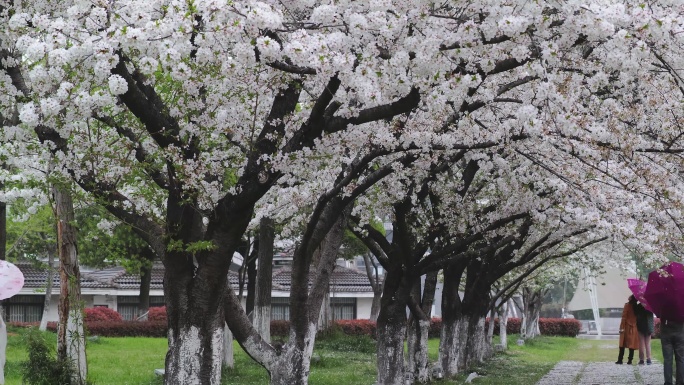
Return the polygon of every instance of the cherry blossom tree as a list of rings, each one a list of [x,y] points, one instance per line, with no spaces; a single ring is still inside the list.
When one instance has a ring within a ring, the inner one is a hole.
[[[25,3],[3,2],[1,112],[16,119],[4,125],[5,133],[26,136],[31,129],[58,160],[58,168],[118,218],[132,226],[164,262],[169,330],[166,383],[219,383],[224,318],[247,351],[271,372],[273,383],[306,383],[320,293],[307,287],[313,253],[353,202],[356,215],[368,206],[371,187],[392,174],[382,188],[393,203],[405,201],[402,179],[431,169],[434,155],[481,148],[506,149],[505,154],[472,152],[480,174],[498,170],[481,199],[497,198],[494,213],[482,213],[483,200],[470,199],[455,226],[473,226],[453,234],[481,234],[488,224],[511,218],[489,245],[495,258],[535,250],[532,246],[505,248],[514,240],[540,244],[549,225],[567,217],[577,227],[545,239],[553,244],[580,230],[616,230],[627,239],[646,239],[657,256],[666,234],[676,231],[682,190],[674,172],[679,166],[679,154],[678,72],[681,49],[681,9],[677,3],[645,4],[614,2],[587,5],[574,1],[546,3],[484,1],[460,3],[373,1],[232,1],[42,1]],[[292,208],[315,204],[300,222],[305,229],[293,266],[293,304],[309,304],[294,308],[290,345],[279,353],[258,338],[226,281],[227,270],[258,203],[276,201],[275,186],[281,198],[290,197]],[[554,194],[559,207],[544,211],[545,193]],[[429,237],[420,236],[413,245],[432,245]],[[327,271],[322,263],[317,269],[322,286]],[[380,377],[380,383],[393,384],[404,379]],[[469,216],[486,215],[485,227]],[[404,312],[406,303],[397,303],[391,311]],[[654,212],[666,212],[666,217],[653,220]],[[483,268],[470,264],[469,272]]]

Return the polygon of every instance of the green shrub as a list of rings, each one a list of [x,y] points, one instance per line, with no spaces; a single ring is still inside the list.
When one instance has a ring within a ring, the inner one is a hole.
[[[48,343],[43,333],[32,328],[26,335],[26,344],[28,352],[28,361],[22,363],[22,373],[23,383],[30,385],[70,385],[73,368],[68,360],[59,360],[54,358],[52,349],[53,343]]]
[[[342,330],[333,328],[326,333],[321,335],[317,338],[315,343],[318,348],[323,348],[340,352],[361,353],[371,354],[376,352],[376,341],[368,335],[346,335]]]

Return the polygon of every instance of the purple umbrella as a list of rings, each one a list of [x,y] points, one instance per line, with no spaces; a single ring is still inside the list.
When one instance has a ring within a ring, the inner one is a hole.
[[[0,259],[0,300],[9,298],[17,294],[23,286],[24,282],[24,276],[17,266],[9,262]]]
[[[650,273],[647,286],[644,295],[645,299],[651,307],[653,312],[662,319],[679,322],[684,322],[684,267],[681,263],[675,262],[671,262]]]
[[[0,300],[11,297],[19,292],[23,286],[24,282],[24,278],[22,272],[13,264],[0,259]],[[7,341],[7,329],[0,313],[0,384],[4,384],[4,369]]]
[[[644,295],[647,287],[647,283],[639,279],[632,278],[627,279],[629,289],[630,289],[635,297],[645,308],[651,312],[653,312],[651,307],[646,300]]]

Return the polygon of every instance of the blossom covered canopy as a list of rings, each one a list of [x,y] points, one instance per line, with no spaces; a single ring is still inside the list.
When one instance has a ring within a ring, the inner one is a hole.
[[[675,170],[680,169],[682,79],[682,5],[675,1],[647,5],[630,1],[503,2],[359,1],[70,1],[38,1],[12,5],[2,32],[5,74],[1,104],[8,119],[3,130],[4,142],[17,143],[37,131],[48,149],[68,149],[56,154],[62,168],[86,188],[107,199],[131,223],[142,217],[163,223],[167,192],[175,188],[194,202],[208,224],[223,199],[247,193],[250,172],[278,185],[259,205],[288,218],[325,190],[354,159],[368,159],[371,166],[390,165],[396,173],[383,181],[382,191],[387,200],[402,194],[406,180],[425,171],[444,153],[464,151],[463,161],[477,160],[482,174],[498,175],[473,204],[497,197],[508,197],[494,216],[533,209],[540,220],[559,226],[570,221],[656,246],[647,251],[658,251],[668,233],[677,232],[683,191]],[[360,196],[356,212],[378,205],[384,197]],[[441,180],[445,192],[456,187],[453,181]],[[410,171],[399,161],[411,153]],[[23,78],[18,82],[15,69],[21,69]],[[471,222],[453,223],[455,229]]]

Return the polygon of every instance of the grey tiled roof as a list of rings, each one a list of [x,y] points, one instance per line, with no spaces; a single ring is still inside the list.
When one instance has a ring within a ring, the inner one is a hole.
[[[335,291],[344,292],[374,292],[365,272],[347,268],[337,265],[332,274],[330,282],[330,289],[333,293]],[[274,291],[276,284],[283,288],[285,291],[289,291],[291,286],[291,266],[284,266],[274,270],[273,277]]]
[[[47,282],[48,271],[46,267],[38,267],[30,263],[20,262],[15,264],[22,272],[24,276],[24,287],[30,288],[45,289]],[[81,273],[81,288],[108,288],[111,287],[107,284],[98,280],[93,279],[87,275],[89,273]],[[53,273],[53,287],[59,287],[60,283],[60,279],[58,271],[56,269]]]
[[[140,283],[140,277],[136,274],[127,273],[123,267],[112,267],[99,270],[81,272],[81,288],[106,288],[126,290],[138,290]],[[350,292],[373,292],[365,273],[357,270],[336,266],[330,281],[331,291]],[[45,288],[47,280],[47,269],[43,267],[37,267],[30,263],[20,262],[16,264],[24,275],[26,288]],[[272,286],[272,290],[289,292],[291,285],[291,266],[274,267]],[[150,289],[163,290],[164,268],[161,264],[153,267]],[[236,292],[239,288],[238,272],[229,271],[228,276],[229,283]],[[54,287],[59,287],[59,275],[56,270],[53,276]]]

